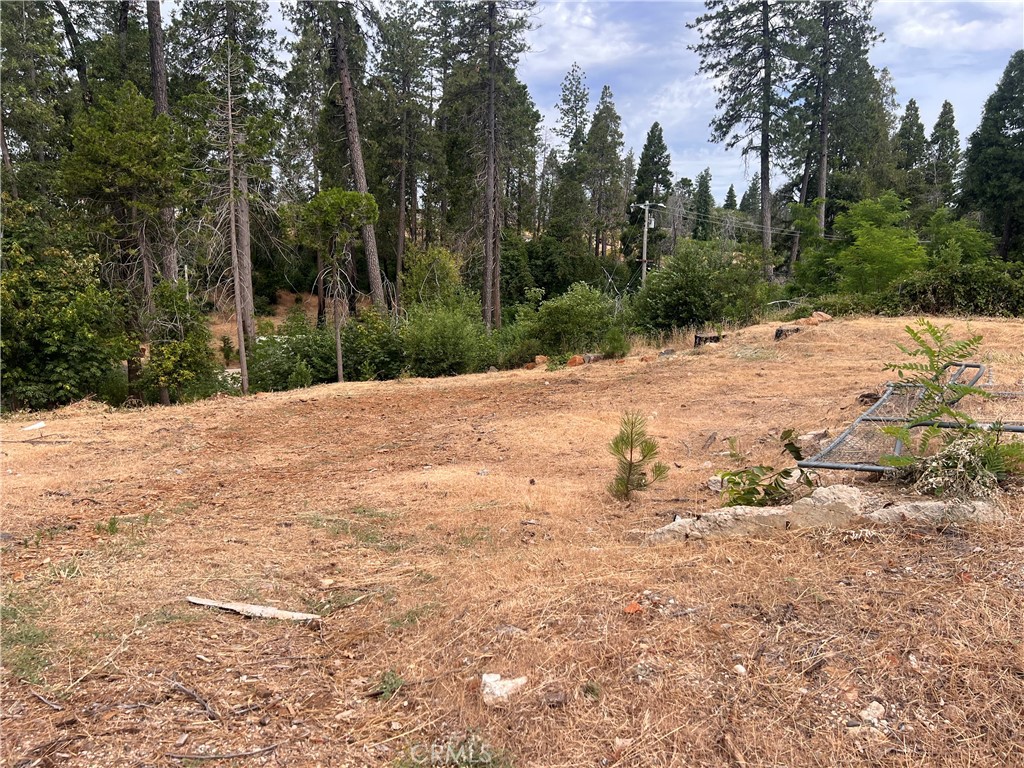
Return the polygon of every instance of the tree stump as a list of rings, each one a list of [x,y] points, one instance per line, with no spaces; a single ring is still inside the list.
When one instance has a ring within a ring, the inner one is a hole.
[[[782,340],[799,332],[802,328],[790,326],[791,327],[780,327],[776,329],[774,339],[777,342]]]

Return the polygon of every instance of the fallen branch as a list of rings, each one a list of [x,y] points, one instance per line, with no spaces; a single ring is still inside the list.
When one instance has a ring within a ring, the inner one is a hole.
[[[195,691],[187,687],[175,680],[169,679],[172,688],[192,699],[201,705],[210,719],[215,720],[221,719],[219,714],[209,703],[209,702]]]
[[[200,753],[192,754],[165,753],[164,756],[170,759],[181,760],[227,760],[262,755],[274,751],[279,745],[275,744],[269,746],[250,751],[242,752],[215,754],[204,754]]]
[[[189,596],[186,600],[193,604],[217,608],[230,611],[253,618],[261,618],[297,621],[317,621],[321,619],[321,615],[281,610],[274,607],[234,602],[225,602]]]
[[[29,693],[32,695],[44,704],[56,711],[63,711],[65,707],[45,697],[32,689],[29,689]]]

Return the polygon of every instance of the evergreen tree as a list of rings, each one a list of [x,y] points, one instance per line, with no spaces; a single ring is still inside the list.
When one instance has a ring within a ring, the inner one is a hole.
[[[585,82],[586,75],[575,61],[562,81],[559,102],[555,105],[559,115],[558,122],[554,130],[555,134],[561,138],[565,144],[565,156],[570,161],[574,161],[582,149],[587,132],[587,123],[589,116],[589,91]]]
[[[70,142],[69,120],[80,99],[73,95],[52,13],[44,3],[0,3],[0,102],[0,153],[3,188],[13,199],[24,198],[31,199],[48,194],[51,190],[55,171]]]
[[[867,53],[880,36],[871,23],[871,13],[874,0],[853,0],[844,3],[826,2],[802,4],[795,7],[794,12],[802,33],[806,52],[797,63],[799,72],[793,91],[797,99],[790,113],[789,123],[795,133],[790,152],[794,161],[804,163],[798,201],[801,205],[808,201],[811,175],[817,178],[818,217],[819,233],[824,233],[830,174],[831,142],[835,131],[833,124],[837,104],[842,101],[848,88],[856,83],[856,73],[869,68]]]
[[[932,205],[936,207],[953,199],[955,192],[955,182],[959,170],[961,153],[959,132],[956,127],[953,106],[947,99],[943,104],[938,118],[933,128],[928,144],[928,161],[926,173],[926,181],[930,185]]]
[[[229,259],[237,311],[241,324],[241,334],[250,339],[256,336],[253,282],[253,203],[259,216],[270,185],[272,138],[276,130],[276,98],[279,80],[275,33],[267,26],[269,14],[268,3],[227,0],[222,3],[186,0],[175,11],[167,38],[170,99],[178,105],[176,111],[190,136],[190,166],[201,171],[191,175],[192,186],[187,194],[194,202],[184,214],[183,230],[191,233],[217,231],[217,242],[190,243],[194,250],[203,249],[216,254],[208,268],[216,272],[225,258]]]
[[[924,127],[921,121],[919,109],[915,99],[910,99],[907,104],[897,132],[895,138],[895,147],[897,168],[908,171],[922,168],[925,164],[927,153],[927,144]]]
[[[625,216],[620,204],[623,161],[621,154],[623,143],[621,119],[616,110],[610,86],[605,85],[586,137],[583,162],[587,187],[590,193],[591,219],[594,230],[594,242],[595,256],[607,257],[609,234],[612,230],[621,226]]]
[[[702,40],[691,47],[701,58],[699,72],[716,79],[719,95],[718,114],[711,123],[712,139],[717,142],[725,141],[728,149],[743,143],[742,153],[758,152],[760,162],[762,247],[765,274],[772,272],[771,247],[771,198],[769,185],[772,153],[779,151],[775,144],[784,140],[786,135],[785,116],[793,102],[787,87],[794,67],[788,56],[796,41],[795,29],[788,22],[789,6],[767,0],[705,0],[707,12],[689,26],[700,31]]]
[[[994,92],[986,101],[980,125],[970,137],[965,157],[962,206],[982,211],[986,218],[986,223],[999,238],[998,252],[1003,258],[1024,256],[1024,128],[1024,49],[1013,54]]]
[[[711,190],[711,170],[707,168],[696,177],[696,189],[693,200],[694,216],[693,239],[705,241],[713,239],[715,231],[715,223],[714,218],[715,203]]]
[[[892,144],[890,137],[896,129],[896,100],[891,76],[887,70],[877,70],[864,60],[849,75],[842,91],[836,94],[832,124],[830,184],[832,188],[831,199],[841,203],[853,203],[869,197],[874,197],[895,186],[896,169]]]
[[[730,184],[723,206],[723,210],[737,210],[737,198],[734,185]]]
[[[759,174],[755,173],[751,179],[750,184],[740,200],[738,211],[753,215],[760,211],[760,181]]]
[[[649,129],[637,168],[631,199],[632,204],[629,214],[629,224],[623,236],[623,248],[627,257],[632,257],[635,250],[641,247],[645,214],[641,204],[648,203],[653,206],[666,204],[672,187],[671,160],[660,123],[656,122]],[[655,230],[648,234],[648,248],[651,249],[663,236],[660,231]]]

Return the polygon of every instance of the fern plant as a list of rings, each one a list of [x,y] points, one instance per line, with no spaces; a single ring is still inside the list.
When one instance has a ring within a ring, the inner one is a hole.
[[[981,428],[970,415],[953,406],[967,395],[988,398],[992,395],[981,388],[949,381],[948,366],[967,360],[976,354],[983,339],[979,334],[959,341],[951,340],[948,325],[940,328],[922,318],[905,330],[913,342],[912,346],[897,345],[912,361],[888,364],[884,369],[896,371],[899,378],[910,386],[922,388],[922,396],[906,424],[883,427],[882,432],[897,439],[904,447],[905,453],[882,457],[881,463],[902,471],[903,479],[913,483],[920,492],[964,497],[991,495],[1014,474],[1024,472],[1024,444],[1012,441],[1003,442],[998,423],[990,430]],[[941,421],[955,426],[942,428],[935,423]]]
[[[665,464],[655,461],[658,454],[658,444],[647,435],[645,418],[639,413],[631,411],[623,414],[619,432],[609,445],[609,450],[617,458],[617,472],[615,478],[608,487],[609,492],[617,499],[628,500],[634,491],[643,490],[667,475],[668,469]]]
[[[951,338],[949,326],[938,327],[922,317],[914,326],[909,325],[904,328],[914,345],[896,344],[899,349],[912,360],[887,364],[883,370],[895,371],[900,381],[910,387],[920,387],[923,395],[911,415],[911,425],[945,418],[965,426],[973,422],[970,417],[951,406],[966,395],[990,396],[984,390],[968,385],[950,382],[950,368],[954,365],[968,360],[977,353],[983,338],[977,334],[967,339],[955,340]]]

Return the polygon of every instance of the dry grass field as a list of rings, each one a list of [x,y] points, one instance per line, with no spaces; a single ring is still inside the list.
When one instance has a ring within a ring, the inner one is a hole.
[[[857,395],[881,387],[907,320],[870,318],[829,322],[775,344],[772,324],[744,328],[716,346],[553,371],[523,370],[446,379],[329,385],[300,391],[117,412],[87,401],[52,413],[11,416],[3,422],[1,763],[6,766],[385,766],[430,764],[430,745],[463,744],[462,765],[567,766],[1024,766],[1024,499],[1006,496],[1012,526],[878,529],[870,532],[804,531],[768,538],[648,546],[636,533],[718,505],[707,476],[734,467],[727,438],[753,462],[784,462],[776,437],[785,429],[838,431],[862,411]],[[666,480],[625,504],[605,491],[615,466],[606,446],[627,409],[642,410],[671,470]],[[1024,324],[1012,320],[954,321],[957,335],[978,331],[999,385],[1019,386],[1024,376]],[[315,625],[251,618],[186,603],[188,595],[322,613]],[[504,707],[485,707],[479,689],[484,672],[529,679]],[[862,723],[860,712],[876,701],[884,710],[878,728]],[[823,472],[824,484],[868,479]],[[43,430],[20,430],[42,418]]]

